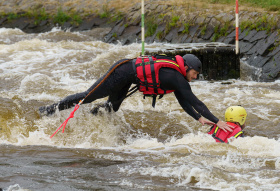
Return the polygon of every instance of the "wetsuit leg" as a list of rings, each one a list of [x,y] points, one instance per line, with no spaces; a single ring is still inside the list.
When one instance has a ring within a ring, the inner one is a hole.
[[[129,89],[131,85],[132,84],[129,84],[120,91],[116,92],[112,93],[114,94],[109,95],[109,99],[104,103],[103,104],[99,104],[91,110],[91,113],[95,115],[97,114],[100,108],[105,108],[106,111],[111,112],[111,108],[116,112],[119,108],[124,99],[125,99]]]
[[[104,107],[106,111],[111,112],[111,102],[110,104],[107,100],[105,103],[101,104],[97,104],[97,106],[93,108],[90,112],[94,115],[97,115],[99,110],[102,106],[103,109]]]
[[[58,103],[45,107],[39,108],[40,112],[42,113],[46,111],[48,115],[54,113],[57,106],[59,110],[69,109],[68,108],[72,107],[80,101],[86,97],[83,103],[89,103],[97,99],[103,98],[109,96],[113,97],[111,99],[115,100],[115,95],[122,95],[127,93],[127,90],[130,86],[135,80],[135,75],[132,66],[132,62],[127,62],[119,66],[106,78],[107,74],[118,64],[126,60],[120,60],[111,67],[104,76],[97,80],[87,91],[68,96]],[[113,106],[117,111],[119,107],[121,103],[121,101],[118,106]],[[95,89],[91,94],[90,92],[95,88]]]
[[[72,107],[79,103],[79,101],[85,98],[93,88],[95,88],[104,77],[104,75],[101,79],[101,80],[96,81],[88,90],[84,92],[71,95],[68,96],[59,102],[48,106],[44,106],[39,108],[40,113],[48,116],[56,112],[57,107],[59,111],[67,109]],[[109,95],[108,88],[106,88],[106,83],[103,84],[102,84],[95,90],[93,95],[88,96],[88,98],[84,100],[83,104],[84,103],[89,103],[95,100],[96,99],[105,97]],[[110,80],[111,76],[107,79]]]
[[[109,96],[108,102],[112,104],[112,107],[115,112],[118,111],[119,108],[124,99],[125,99],[129,89],[131,85],[132,84],[128,84],[128,85],[124,87],[121,91],[114,93]]]

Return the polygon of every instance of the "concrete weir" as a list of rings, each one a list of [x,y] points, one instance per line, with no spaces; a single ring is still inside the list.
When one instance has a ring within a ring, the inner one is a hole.
[[[236,46],[222,43],[195,43],[173,44],[160,44],[150,44],[146,46],[145,51],[145,55],[165,54],[169,56],[181,55],[182,56],[185,54],[193,54],[197,56],[201,60],[202,64],[202,70],[200,76],[200,78],[207,80],[219,80],[236,79],[240,77],[240,62],[239,55],[236,55],[235,51],[235,47]]]

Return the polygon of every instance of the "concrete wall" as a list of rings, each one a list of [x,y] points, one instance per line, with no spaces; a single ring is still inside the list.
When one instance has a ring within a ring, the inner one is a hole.
[[[235,45],[229,45],[222,43],[186,43],[182,44],[160,44],[155,48],[148,46],[145,49],[146,55],[165,54],[171,56],[181,55],[182,56],[186,54],[193,54],[197,56],[201,60],[202,64],[202,69],[200,72],[200,78],[207,80],[218,80],[235,79],[240,78],[240,55],[236,55],[235,49]]]

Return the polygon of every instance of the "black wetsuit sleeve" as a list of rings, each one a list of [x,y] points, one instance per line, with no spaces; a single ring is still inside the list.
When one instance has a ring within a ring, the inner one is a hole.
[[[161,68],[159,72],[159,79],[161,83],[161,87],[167,90],[175,90],[174,93],[179,103],[186,112],[195,119],[197,120],[202,116],[215,123],[216,123],[220,120],[212,114],[209,110],[206,105],[195,96],[192,91],[189,83],[182,74],[177,71],[173,69],[167,68]]]
[[[187,103],[189,102],[185,100],[184,96],[177,91],[174,92],[174,93],[179,103],[184,110],[191,116],[195,119],[197,120],[202,116],[197,112],[196,112],[190,103]]]

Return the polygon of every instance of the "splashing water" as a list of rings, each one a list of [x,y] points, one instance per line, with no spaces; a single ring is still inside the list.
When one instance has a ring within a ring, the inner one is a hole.
[[[57,29],[41,34],[26,34],[17,29],[0,29],[0,109],[1,135],[0,146],[2,152],[0,166],[2,175],[0,179],[2,188],[6,190],[85,190],[102,189],[127,190],[131,189],[156,190],[192,190],[202,189],[225,190],[277,190],[280,186],[280,109],[280,81],[266,83],[238,80],[227,80],[232,83],[197,81],[191,83],[192,90],[207,106],[214,115],[223,120],[225,109],[232,105],[242,105],[248,112],[245,133],[246,137],[233,140],[228,144],[217,144],[207,132],[210,127],[202,126],[183,111],[173,94],[167,95],[158,101],[155,109],[151,107],[151,100],[147,99],[143,100],[141,94],[137,93],[125,100],[118,112],[109,114],[103,111],[97,116],[88,113],[95,104],[106,101],[103,98],[90,104],[82,105],[67,125],[64,133],[59,132],[54,138],[49,138],[68,116],[72,110],[64,110],[50,117],[39,117],[38,108],[58,101],[71,94],[84,91],[103,75],[112,64],[120,59],[137,57],[140,53],[141,44],[133,44],[125,46],[104,43],[93,38],[85,33],[64,31]]]

